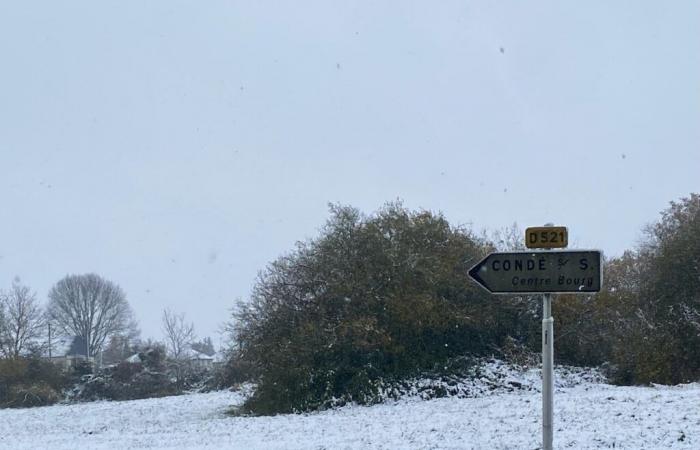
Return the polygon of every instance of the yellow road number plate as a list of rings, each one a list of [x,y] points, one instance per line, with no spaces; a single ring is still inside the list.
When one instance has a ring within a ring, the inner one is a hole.
[[[568,245],[568,231],[566,227],[555,226],[553,227],[531,227],[526,229],[526,248],[566,248]]]

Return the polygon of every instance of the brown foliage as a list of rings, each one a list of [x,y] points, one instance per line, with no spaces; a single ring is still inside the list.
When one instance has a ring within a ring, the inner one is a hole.
[[[492,351],[507,335],[513,324],[513,312],[502,308],[503,302],[493,299],[467,280],[466,271],[487,249],[487,245],[464,229],[451,227],[441,214],[407,211],[399,204],[389,204],[373,216],[365,217],[353,208],[333,207],[331,218],[318,239],[298,244],[296,251],[273,262],[260,277],[250,302],[239,306],[235,326],[240,358],[259,375],[259,388],[249,405],[259,413],[310,409],[323,405],[332,398],[344,396],[362,402],[372,398],[373,382],[382,377],[398,377],[424,369],[431,369],[451,357]]]

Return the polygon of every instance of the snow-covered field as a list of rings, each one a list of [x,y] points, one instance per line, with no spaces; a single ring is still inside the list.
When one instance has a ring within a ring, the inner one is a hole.
[[[232,417],[224,414],[229,407],[242,401],[241,393],[221,392],[122,402],[105,402],[16,410],[0,410],[0,449],[80,449],[84,448],[115,449],[146,448],[319,449],[536,449],[540,442],[540,394],[535,390],[522,389],[511,392],[496,389],[473,398],[445,398],[425,401],[415,397],[370,407],[351,406],[313,414],[266,417]],[[616,387],[559,373],[560,382],[555,394],[555,448],[700,449],[700,383],[671,387]],[[538,377],[534,369],[518,378],[526,386]]]

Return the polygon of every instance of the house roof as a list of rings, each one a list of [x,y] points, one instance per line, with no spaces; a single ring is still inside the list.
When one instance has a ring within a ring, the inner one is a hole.
[[[87,353],[86,344],[86,340],[79,336],[75,336],[71,339],[69,339],[70,344],[65,354],[67,356],[71,356],[76,355],[85,356]]]
[[[52,336],[51,343],[51,353],[52,357],[75,356],[86,356],[86,350],[85,340],[79,336]]]
[[[125,359],[126,362],[133,363],[141,363],[142,361],[139,355],[139,353],[136,353],[132,355]]]
[[[207,355],[201,352],[188,348],[185,353],[185,357],[190,360],[209,360],[213,361],[215,357]]]

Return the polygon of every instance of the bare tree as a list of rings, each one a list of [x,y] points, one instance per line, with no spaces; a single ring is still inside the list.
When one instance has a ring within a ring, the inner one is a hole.
[[[491,232],[489,236],[485,236],[487,240],[491,240],[497,251],[508,252],[526,250],[525,241],[525,232],[515,222],[510,226],[502,227]]]
[[[184,313],[177,314],[169,309],[164,309],[162,319],[162,326],[166,339],[166,344],[171,357],[176,360],[182,359],[186,354],[188,348],[195,339],[194,328],[194,324],[186,322]]]
[[[49,317],[65,335],[81,337],[87,344],[86,352],[88,356],[96,354],[102,348],[109,337],[119,334],[129,334],[136,331],[136,326],[131,309],[126,299],[125,293],[118,285],[95,274],[69,275],[57,282],[49,293],[49,305],[48,309]]]
[[[214,356],[216,352],[214,345],[211,338],[207,336],[200,341],[196,341],[192,342],[191,347],[194,350],[200,353],[204,354],[208,356]]]
[[[27,351],[32,344],[36,344],[43,332],[44,318],[41,308],[36,301],[36,292],[31,292],[29,287],[22,284],[20,278],[15,276],[10,291],[0,293],[0,351],[4,356],[15,358]]]

